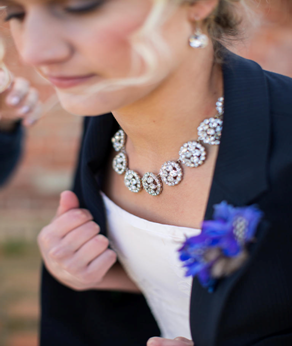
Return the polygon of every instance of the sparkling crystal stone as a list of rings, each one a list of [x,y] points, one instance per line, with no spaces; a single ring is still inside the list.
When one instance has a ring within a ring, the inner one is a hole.
[[[192,153],[192,156],[189,158],[183,156],[182,153],[184,146],[181,147],[179,154],[180,161],[184,164],[189,167],[197,167],[204,163],[204,162],[206,158],[206,151],[204,147],[199,143],[195,141],[191,141],[187,143],[186,143],[188,147],[188,151]]]
[[[178,176],[178,172],[177,172],[173,170],[173,171],[170,172],[170,176],[174,177]]]
[[[181,181],[183,176],[182,169],[179,163],[174,161],[168,161],[162,165],[160,172],[160,176],[161,176],[164,183],[170,186],[178,185]],[[171,167],[171,170],[168,169]]]
[[[153,196],[157,196],[161,194],[162,190],[162,183],[160,177],[150,172],[146,172],[142,178],[142,183],[143,187],[147,193]]]
[[[118,130],[112,139],[113,149],[114,147],[115,151],[119,151],[124,147],[125,143],[125,134],[123,130]]]
[[[122,153],[118,153],[113,160],[113,165],[112,163],[113,168],[117,174],[122,174],[126,171],[127,167],[127,158],[126,154]]]
[[[124,178],[124,182],[125,184],[131,192],[139,193],[137,192],[141,191],[142,184],[141,186],[141,179],[139,175],[139,174],[134,171],[130,170],[127,170]]]
[[[224,104],[224,98],[222,97],[220,98],[219,98],[216,104],[216,108],[219,115],[222,115],[224,112],[224,108],[223,110]]]
[[[247,230],[248,224],[248,222],[246,218],[240,216],[236,218],[233,223],[233,232],[238,243],[244,243],[245,238]]]
[[[190,37],[189,42],[190,46],[194,48],[205,48],[208,44],[209,40],[207,35],[205,35],[200,32],[199,32]]]
[[[210,117],[208,126],[206,129],[206,125],[205,121],[202,122],[198,128],[198,137],[200,141],[213,145],[215,145],[219,142],[220,143],[221,134],[222,130],[223,122],[221,119],[217,118],[211,118]]]

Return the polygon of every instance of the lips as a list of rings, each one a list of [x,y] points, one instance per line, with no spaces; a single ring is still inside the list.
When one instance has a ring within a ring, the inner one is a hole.
[[[58,88],[62,88],[62,89],[74,87],[86,82],[95,76],[97,76],[94,74],[89,74],[91,75],[79,76],[73,76],[69,77],[65,76],[46,76],[46,77],[52,84]]]

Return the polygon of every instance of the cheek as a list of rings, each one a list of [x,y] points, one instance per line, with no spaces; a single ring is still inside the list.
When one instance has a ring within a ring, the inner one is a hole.
[[[119,9],[108,11],[111,13],[102,15],[91,23],[87,23],[87,29],[81,28],[75,32],[76,42],[78,41],[80,44],[77,48],[78,52],[88,61],[91,66],[95,66],[97,70],[96,72],[107,77],[114,77],[118,78],[127,76],[132,66],[132,57],[133,53],[130,39],[133,34],[143,26],[144,22],[148,15],[151,8],[148,1],[143,0],[144,5],[138,0],[134,0],[138,2],[127,8],[121,6],[120,11]]]
[[[85,53],[88,58],[90,64],[97,67],[97,72],[106,77],[112,78],[125,77],[128,73],[130,69],[131,65],[131,52],[132,50],[126,32],[123,36],[123,33],[114,31],[109,27],[108,30],[104,29],[99,31],[91,40],[92,44],[86,47]]]
[[[16,48],[18,52],[21,52],[22,48],[22,31],[20,26],[17,22],[13,21],[15,22],[10,22],[10,31]]]

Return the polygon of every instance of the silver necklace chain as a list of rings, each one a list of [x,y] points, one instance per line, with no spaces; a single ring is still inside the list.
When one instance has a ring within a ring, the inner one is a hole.
[[[194,141],[190,141],[182,145],[179,152],[179,159],[175,161],[168,161],[163,164],[158,175],[151,172],[145,173],[142,178],[138,173],[128,168],[128,157],[125,149],[126,139],[126,134],[122,129],[118,130],[112,139],[113,148],[119,153],[113,158],[113,169],[120,175],[125,174],[124,178],[124,182],[127,188],[132,192],[137,193],[144,189],[147,193],[153,196],[157,196],[161,194],[163,189],[163,184],[170,186],[177,186],[183,179],[183,165],[191,168],[200,166],[205,162],[207,155],[206,150],[203,143],[213,145],[219,145],[223,126],[224,102],[224,98],[220,97],[216,103],[216,107],[218,114],[214,117],[206,119],[198,126],[198,140]]]

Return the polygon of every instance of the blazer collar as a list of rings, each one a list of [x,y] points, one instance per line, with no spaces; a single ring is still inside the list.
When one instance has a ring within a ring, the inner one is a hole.
[[[267,162],[269,150],[270,134],[270,116],[268,88],[264,72],[259,65],[252,61],[240,57],[226,50],[226,58],[223,65],[224,87],[225,107],[223,128],[221,142],[214,174],[214,183],[218,185],[225,193],[234,204],[246,204],[250,202],[267,189],[268,185],[267,172]]]

